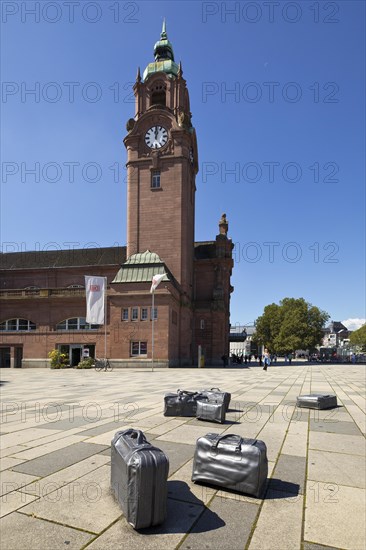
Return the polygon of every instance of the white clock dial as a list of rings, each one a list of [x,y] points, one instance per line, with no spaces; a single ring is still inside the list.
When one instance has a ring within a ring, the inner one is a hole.
[[[152,149],[157,149],[163,147],[167,143],[168,137],[168,132],[163,126],[157,125],[152,127],[146,132],[145,137],[145,141],[146,145]]]

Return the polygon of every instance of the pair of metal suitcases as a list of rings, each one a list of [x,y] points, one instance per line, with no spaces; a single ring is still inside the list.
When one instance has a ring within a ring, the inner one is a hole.
[[[169,460],[163,451],[150,444],[140,430],[129,429],[116,433],[111,443],[111,486],[127,520],[135,529],[145,528],[163,523],[166,517],[167,509],[167,481],[169,469]]]
[[[337,407],[337,399],[336,395],[326,394],[311,394],[307,395],[297,396],[297,407],[316,409],[326,409],[333,408]]]
[[[262,441],[253,439],[246,439],[234,434],[221,435],[213,433],[209,433],[197,440],[193,464],[192,481],[206,483],[219,486],[258,497],[262,496],[268,473],[268,464],[266,444]]]
[[[197,417],[201,419],[219,421],[225,421],[218,419],[222,417],[222,409],[224,414],[228,410],[231,397],[231,393],[223,392],[217,388],[213,388],[209,390],[206,389],[193,392],[178,389],[176,393],[169,393],[164,396],[164,416],[170,416]],[[207,402],[215,403],[215,406],[206,407],[198,403],[205,403]],[[219,406],[223,403],[223,407]],[[199,409],[199,417],[197,412]]]

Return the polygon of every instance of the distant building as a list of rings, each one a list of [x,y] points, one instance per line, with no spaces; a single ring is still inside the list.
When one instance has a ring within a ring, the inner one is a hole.
[[[342,346],[345,341],[348,340],[351,333],[341,322],[336,321],[332,321],[323,331],[324,334],[322,342],[322,348],[334,348]]]
[[[230,357],[232,354],[239,355],[243,355],[243,356],[257,353],[257,348],[253,341],[253,337],[255,333],[255,325],[236,325],[232,327],[231,325],[229,338],[230,342]]]

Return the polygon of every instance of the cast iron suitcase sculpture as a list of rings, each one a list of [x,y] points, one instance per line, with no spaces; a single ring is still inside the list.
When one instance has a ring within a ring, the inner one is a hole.
[[[111,486],[127,520],[136,530],[160,524],[165,520],[167,504],[167,480],[169,468],[169,460],[163,451],[151,445],[140,430],[128,429],[116,433],[111,443]]]
[[[197,440],[192,473],[192,482],[202,482],[220,486],[229,489],[259,497],[262,493],[267,478],[268,470],[267,448],[263,441],[252,439],[245,439],[233,434],[221,435],[213,433],[209,433]]]
[[[231,394],[230,393],[221,391],[219,388],[210,388],[212,389],[207,390],[209,389],[200,390],[200,391],[203,395],[207,396],[209,400],[213,399],[217,400],[221,398],[224,402],[226,412],[228,411],[231,398]]]
[[[310,394],[308,395],[301,395],[297,397],[297,406],[299,407],[315,409],[327,409],[337,407],[337,398],[335,395],[325,394]]]
[[[198,392],[191,392],[177,389],[177,393],[169,393],[165,395],[164,400],[164,416],[172,416],[195,417],[197,409],[197,401],[206,399],[202,393]]]
[[[225,406],[223,400],[216,400],[210,399],[207,401],[197,401],[197,407],[196,418],[202,420],[210,421],[214,422],[223,423],[225,422],[226,411]]]

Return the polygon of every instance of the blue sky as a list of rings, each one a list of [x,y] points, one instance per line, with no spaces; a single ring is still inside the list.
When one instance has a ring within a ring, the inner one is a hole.
[[[225,211],[229,221],[229,234],[235,244],[231,323],[250,323],[263,312],[264,306],[287,296],[301,297],[327,311],[333,320],[365,318],[365,197],[364,188],[365,117],[364,106],[365,68],[365,5],[362,1],[312,2],[127,2],[111,1],[65,3],[57,2],[2,2],[2,124],[1,239],[3,251],[126,244],[126,199],[124,134],[126,121],[135,113],[131,89],[138,65],[143,69],[153,58],[153,44],[158,40],[164,15],[177,60],[181,60],[190,92],[192,119],[198,138],[200,171],[197,177],[196,212],[196,240],[214,240],[220,216]]]

